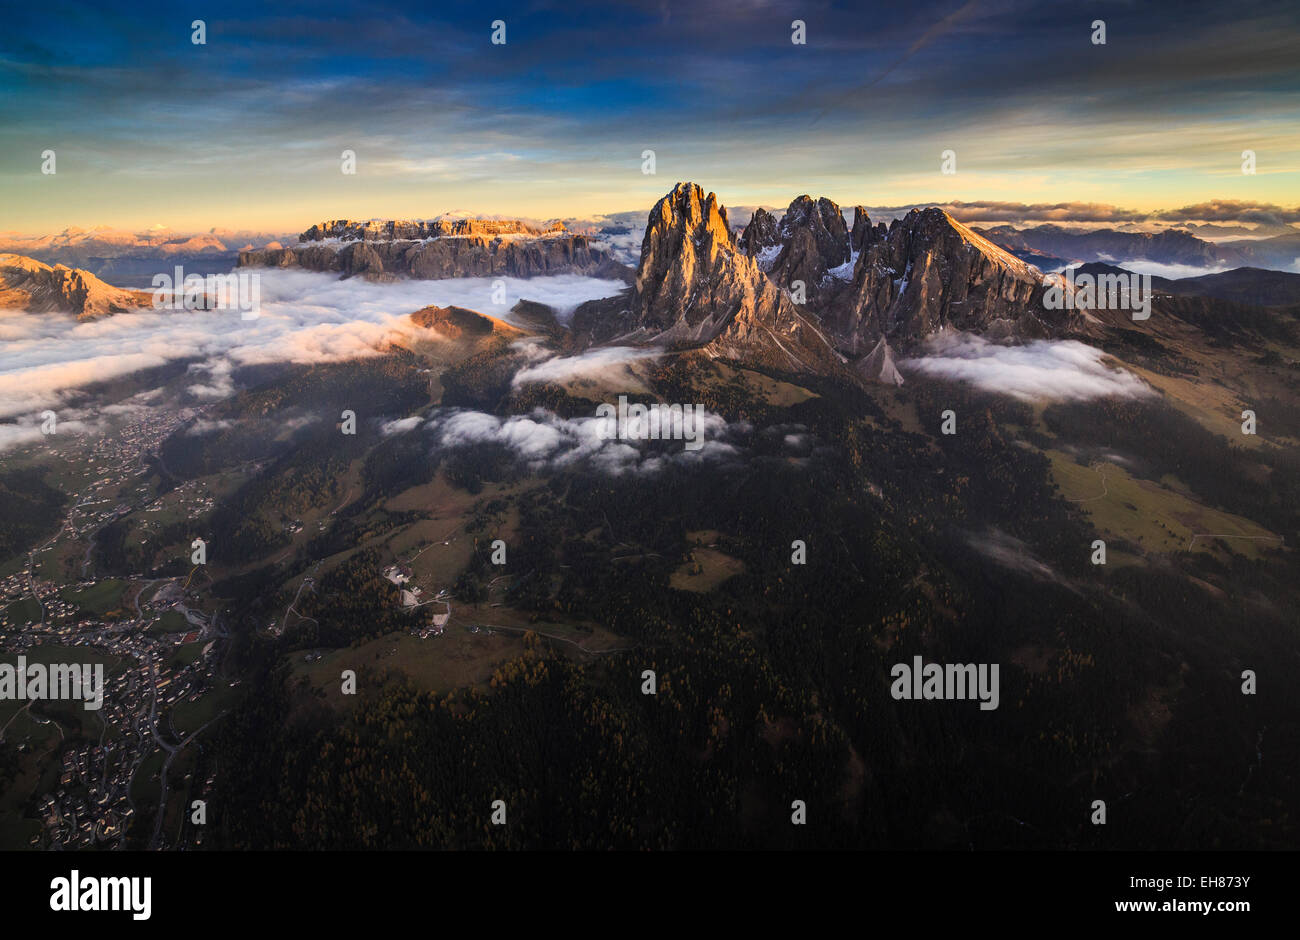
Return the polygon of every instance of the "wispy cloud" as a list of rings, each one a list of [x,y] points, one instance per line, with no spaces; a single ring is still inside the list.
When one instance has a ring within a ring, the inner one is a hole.
[[[969,545],[1002,567],[1025,574],[1040,580],[1064,582],[1050,566],[1035,557],[1027,545],[1022,541],[998,529],[994,528],[980,534],[966,532],[965,539]]]

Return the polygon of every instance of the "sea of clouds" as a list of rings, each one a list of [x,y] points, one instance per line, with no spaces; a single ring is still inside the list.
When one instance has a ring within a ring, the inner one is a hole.
[[[617,294],[625,287],[621,282],[573,275],[521,279],[505,278],[505,303],[492,304],[494,279],[478,278],[380,283],[303,271],[255,270],[261,279],[261,315],[245,321],[237,311],[181,311],[146,309],[80,322],[72,315],[0,310],[0,419],[18,419],[19,425],[0,432],[0,446],[32,439],[31,427],[44,409],[59,410],[78,388],[182,360],[193,360],[189,390],[199,404],[233,393],[232,372],[239,367],[259,364],[334,361],[374,354],[386,341],[412,334],[408,314],[427,305],[460,305],[510,321],[509,309],[522,298],[548,304],[564,314],[584,301]],[[61,424],[60,431],[74,431],[74,425]],[[60,413],[60,421],[76,417]]]
[[[148,392],[110,407],[70,407],[71,396],[83,386],[178,361],[190,361],[186,388],[193,404],[199,405],[232,395],[236,369],[257,364],[335,361],[375,354],[388,341],[414,335],[408,314],[428,304],[464,306],[510,320],[509,308],[523,297],[565,311],[591,299],[615,295],[625,287],[621,282],[574,275],[506,280],[505,304],[492,304],[493,280],[485,278],[380,283],[311,272],[261,270],[261,315],[245,321],[238,312],[142,310],[81,322],[67,314],[0,311],[0,420],[0,450],[40,439],[41,412],[55,410],[61,433],[92,433],[112,414],[151,407],[156,396]],[[1037,341],[1018,346],[995,345],[973,335],[946,333],[929,340],[920,356],[901,363],[909,371],[963,381],[1022,399],[1077,400],[1115,395],[1129,397],[1151,394],[1149,387],[1134,375],[1107,364],[1102,351],[1076,341]],[[577,377],[626,376],[627,366],[657,353],[651,350],[615,347],[593,349],[574,356],[557,356],[533,339],[516,344],[527,362],[513,380],[516,387],[532,382],[563,382]],[[494,430],[512,448],[521,435],[534,442],[549,442],[548,460],[561,461],[590,454],[611,465],[638,464],[648,459],[636,449],[604,441],[594,448],[591,424],[527,418]]]

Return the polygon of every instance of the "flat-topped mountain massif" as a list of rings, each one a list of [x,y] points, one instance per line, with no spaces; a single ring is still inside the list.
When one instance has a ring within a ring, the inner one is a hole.
[[[556,221],[540,227],[518,220],[506,220],[465,218],[461,219],[406,220],[370,220],[364,221],[342,220],[327,221],[312,226],[298,237],[301,242],[323,241],[327,239],[377,241],[423,240],[436,238],[470,236],[522,235],[536,237],[543,235],[564,235],[568,233],[563,223]]]
[[[237,264],[242,267],[295,267],[350,276],[400,275],[420,279],[509,276],[528,277],[568,273],[623,279],[630,277],[627,269],[585,235],[569,233],[560,222],[540,229],[518,220],[440,219],[428,221],[379,220],[361,221],[340,220],[318,223],[300,235],[298,246],[240,251]]]

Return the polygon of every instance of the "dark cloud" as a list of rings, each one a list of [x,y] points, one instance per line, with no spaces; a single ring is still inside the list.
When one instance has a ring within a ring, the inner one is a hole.
[[[1231,200],[1213,200],[1206,202],[1157,213],[1155,218],[1171,221],[1235,222],[1279,226],[1300,222],[1300,206],[1289,208],[1265,203]]]
[[[923,208],[927,205],[939,205],[961,222],[1004,223],[1106,223],[1117,224],[1158,222],[1173,223],[1196,222],[1228,222],[1283,226],[1300,221],[1300,206],[1292,208],[1256,202],[1229,200],[1216,200],[1169,210],[1140,211],[1107,204],[1078,202],[1044,203],[1028,203],[1005,201],[956,201],[867,208],[873,218],[901,217],[914,208]]]

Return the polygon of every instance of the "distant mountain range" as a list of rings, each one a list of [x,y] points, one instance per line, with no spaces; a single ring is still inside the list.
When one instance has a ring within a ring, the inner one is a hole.
[[[1020,229],[1004,225],[974,231],[1035,264],[1040,256],[1047,263],[1148,261],[1163,264],[1202,267],[1229,267],[1250,266],[1288,270],[1300,262],[1300,231],[1271,237],[1210,242],[1187,231],[1177,229],[1154,233],[1118,231],[1110,228],[1080,233],[1055,224]]]
[[[197,234],[178,233],[160,226],[138,233],[108,227],[70,228],[53,235],[0,234],[0,251],[81,269],[123,285],[146,287],[155,274],[178,264],[195,274],[224,273],[237,265],[296,266],[345,274],[386,272],[416,277],[450,277],[466,271],[507,273],[517,276],[565,271],[592,273],[608,260],[624,266],[637,265],[645,232],[644,213],[626,212],[592,218],[545,222],[484,217],[456,211],[425,220],[337,220],[319,223],[296,235],[250,230],[213,229]],[[966,225],[967,230],[1046,272],[1074,264],[1144,262],[1207,268],[1248,267],[1293,271],[1300,262],[1300,231],[1274,226],[1267,238],[1244,227],[1191,223],[1185,228],[1146,233],[1131,225],[1091,230],[1059,224],[980,227]],[[767,270],[776,262],[772,250],[782,248],[780,226],[805,227],[798,217],[815,204],[808,196],[806,205],[790,205],[782,217],[762,206],[724,209],[742,248]],[[569,239],[566,246],[456,250],[447,242],[418,262],[388,244],[471,237],[507,239],[557,236]],[[841,227],[846,214],[859,235],[871,224],[865,208],[857,205],[836,222],[824,216],[822,226],[808,228],[824,261],[839,257],[838,250],[826,248],[827,232]],[[823,292],[820,284],[794,276],[790,268],[812,258],[803,243],[785,259],[777,280],[805,280],[812,295]],[[368,242],[374,250],[340,251],[350,242]],[[606,267],[601,276],[630,278],[629,271]],[[331,254],[304,250],[329,245]]]
[[[152,255],[219,253],[234,251],[246,245],[264,245],[271,241],[287,239],[285,235],[243,230],[213,229],[206,233],[184,234],[160,227],[136,233],[104,226],[88,229],[70,228],[54,235],[23,235],[15,233],[0,233],[0,250],[34,256],[44,253],[106,257],[148,253]]]
[[[179,264],[189,272],[202,275],[228,271],[233,267],[240,248],[275,244],[286,236],[262,232],[215,229],[200,234],[178,234],[160,226],[138,234],[104,226],[89,229],[69,228],[58,234],[34,236],[0,232],[0,251],[32,258],[51,265],[60,264],[85,270],[97,276],[140,287],[148,286],[153,275]]]
[[[1151,277],[1152,289],[1176,295],[1209,297],[1261,306],[1278,306],[1300,304],[1300,274],[1256,268],[1245,267],[1219,273],[1176,279]],[[1092,275],[1130,273],[1125,267],[1103,263],[1089,263],[1078,267],[1075,273]]]
[[[534,237],[551,234],[568,234],[564,224],[557,221],[541,227],[519,220],[458,218],[426,220],[335,220],[314,225],[299,236],[299,241],[305,243],[338,239],[342,241],[408,241],[470,236],[520,235]]]

